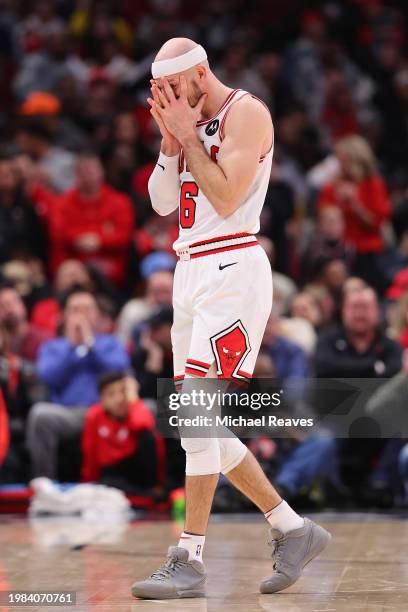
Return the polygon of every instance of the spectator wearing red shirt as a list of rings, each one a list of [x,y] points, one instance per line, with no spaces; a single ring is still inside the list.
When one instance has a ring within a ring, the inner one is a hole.
[[[115,190],[105,183],[102,164],[96,155],[87,153],[79,156],[76,168],[76,186],[62,196],[58,209],[58,220],[52,224],[50,237],[53,248],[63,252],[59,254],[65,259],[74,258],[93,265],[117,285],[121,285],[125,278],[134,223],[134,216],[132,203],[126,195]]]
[[[111,372],[102,376],[99,383],[100,403],[93,406],[87,411],[82,437],[83,462],[82,467],[82,480],[86,482],[93,481],[111,485],[135,494],[152,494],[163,481],[164,471],[164,460],[163,443],[155,431],[155,419],[148,407],[138,398],[135,381],[121,372]]]
[[[378,264],[378,256],[384,248],[382,234],[382,228],[385,221],[390,217],[391,209],[388,194],[384,183],[377,171],[376,162],[372,151],[367,142],[361,136],[350,136],[338,141],[335,147],[335,153],[340,163],[341,173],[337,180],[324,186],[319,195],[318,208],[329,206],[337,206],[343,210],[345,221],[345,241],[356,249],[356,260],[354,273],[379,289],[384,289]]]

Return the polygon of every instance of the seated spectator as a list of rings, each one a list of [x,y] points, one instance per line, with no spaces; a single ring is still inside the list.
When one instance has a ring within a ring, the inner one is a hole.
[[[3,398],[7,407],[8,426],[7,431],[9,446],[6,460],[0,478],[0,483],[26,482],[28,474],[27,456],[25,446],[25,424],[28,411],[33,399],[39,391],[35,375],[34,365],[12,353],[9,346],[9,336],[6,329],[0,325],[0,446],[7,432],[1,430],[6,425],[2,421],[2,415],[1,398]]]
[[[344,261],[340,259],[329,259],[321,258],[315,262],[315,267],[313,271],[311,271],[311,279],[307,286],[308,290],[312,286],[323,287],[328,290],[336,302],[341,296],[343,286],[349,274]]]
[[[401,367],[402,350],[399,344],[386,336],[381,326],[381,318],[377,295],[371,287],[348,289],[344,294],[341,312],[341,322],[321,334],[317,345],[315,359],[315,371],[318,378],[386,378],[395,375]],[[338,440],[337,444],[343,469],[343,475],[346,484],[352,488],[354,498],[363,503],[368,503],[362,482],[367,483],[369,474],[376,459],[385,449],[385,441],[377,438],[365,439],[354,437],[350,439]]]
[[[316,377],[372,378],[393,376],[400,369],[402,351],[400,346],[393,340],[387,337],[381,327],[381,316],[377,297],[373,289],[367,287],[346,292],[344,296],[341,312],[341,323],[324,332],[319,339],[316,350],[315,363]]]
[[[289,183],[282,176],[278,165],[275,160],[272,165],[270,179],[261,216],[261,232],[272,240],[274,247],[274,269],[283,274],[288,274],[290,267],[290,244],[288,236],[287,227],[289,220],[293,217],[295,200],[293,191]]]
[[[326,206],[319,210],[316,229],[308,246],[302,257],[302,275],[304,279],[309,280],[312,272],[315,268],[317,262],[323,258],[328,260],[337,259],[343,260],[349,268],[353,261],[353,248],[346,243],[344,237],[345,228],[344,215],[343,210],[335,206]]]
[[[314,295],[307,291],[302,291],[295,296],[291,302],[290,311],[291,317],[305,319],[317,330],[320,326],[322,322],[322,315],[319,303]]]
[[[45,44],[48,36],[56,32],[61,32],[64,28],[64,21],[57,15],[56,6],[51,0],[38,0],[31,5],[31,12],[19,23],[18,34],[22,46],[25,52],[29,52],[34,50],[41,49]]]
[[[259,234],[258,239],[259,243],[265,251],[267,255],[271,265],[273,273],[273,289],[274,295],[273,297],[274,305],[278,307],[281,313],[286,310],[291,300],[298,290],[293,280],[286,275],[275,270],[275,255],[276,251],[274,243],[266,236]]]
[[[282,382],[283,388],[286,388],[291,400],[294,401],[301,398],[305,387],[304,382],[309,373],[309,366],[306,354],[302,348],[297,344],[280,335],[279,324],[279,320],[274,313],[272,314],[267,324],[262,343],[263,350],[268,353],[272,360],[274,367],[275,374]]]
[[[114,190],[104,182],[103,168],[97,156],[90,154],[82,154],[78,159],[76,167],[76,187],[62,195],[59,208],[60,221],[51,236],[52,245],[56,248],[63,248],[63,259],[75,258],[85,263],[91,264],[99,270],[116,285],[121,285],[124,281],[129,258],[129,247],[133,229],[134,219],[132,203],[127,196]]]
[[[103,374],[99,382],[100,402],[89,409],[86,415],[82,437],[82,480],[86,482],[92,481],[116,487],[135,494],[145,495],[152,494],[162,482],[164,474],[163,455],[164,450],[162,441],[155,432],[155,419],[148,407],[138,397],[133,380],[128,378],[124,372]]]
[[[357,115],[356,101],[346,75],[345,72],[337,68],[332,68],[327,70],[324,76],[325,88],[325,97],[320,119],[321,125],[321,129],[325,131],[328,142],[332,143],[339,139],[359,132],[359,127]]]
[[[178,236],[178,220],[175,213],[163,216],[156,215],[152,215],[149,207],[148,216],[142,228],[136,230],[135,235],[135,245],[139,257],[144,257],[154,251],[160,250],[164,250],[170,253],[174,253],[172,246]]]
[[[16,422],[23,423],[27,414],[31,401],[36,380],[34,364],[21,358],[12,352],[10,348],[10,338],[7,329],[0,325],[0,386],[7,404],[10,418]]]
[[[278,469],[273,481],[278,490],[287,499],[292,499],[302,494],[309,493],[313,485],[317,480],[321,483],[331,483],[338,491],[342,488],[339,471],[339,465],[335,440],[329,436],[319,436],[315,435],[304,439],[280,440],[281,452],[278,452]]]
[[[44,259],[46,255],[46,235],[39,217],[36,212],[34,207],[24,194],[15,172],[12,160],[0,158],[0,263],[24,255],[36,256]]]
[[[28,321],[27,312],[26,308],[21,298],[17,292],[13,287],[2,287],[0,290],[0,323],[7,332],[10,344],[10,349],[15,355],[32,362],[36,360],[37,353],[42,344],[52,337],[50,333],[45,330],[38,327]]]
[[[123,308],[118,318],[118,336],[124,344],[128,344],[132,339],[133,332],[136,326],[153,314],[160,306],[170,306],[172,303],[173,279],[173,273],[170,271],[163,270],[150,273],[146,281],[146,289],[145,294],[141,297],[134,298],[128,301]]]
[[[30,312],[34,304],[39,300],[49,295],[49,289],[42,262],[38,259],[24,258],[24,260],[20,259],[10,260],[3,264],[0,269],[0,273],[3,280],[3,284],[14,287],[26,306],[28,312]]]
[[[388,506],[393,504],[399,494],[407,474],[403,450],[407,442],[408,432],[408,416],[406,408],[406,400],[408,389],[408,352],[404,351],[401,371],[383,384],[370,398],[366,407],[366,413],[380,425],[382,434],[386,438],[385,445],[369,478],[368,489],[370,500],[375,501],[377,505]]]
[[[336,307],[337,305],[332,294],[326,287],[312,284],[309,284],[304,287],[304,291],[311,295],[316,301],[319,307],[321,315],[321,328],[333,324],[336,316]]]
[[[98,401],[97,380],[100,375],[109,371],[126,370],[129,366],[129,359],[122,346],[114,335],[97,334],[99,312],[96,300],[92,294],[81,289],[76,289],[67,295],[63,309],[63,335],[44,344],[39,354],[37,365],[38,378],[48,386],[50,401],[38,403],[31,408],[28,418],[27,429],[27,442],[34,476],[46,476],[50,478],[57,478],[57,455],[59,440],[76,438],[80,434],[87,407]]]
[[[138,380],[140,384],[140,397],[153,398],[157,398],[157,378],[173,378],[173,363],[171,339],[171,328],[173,321],[173,309],[169,306],[162,306],[159,310],[148,319],[141,332],[138,345],[132,357],[132,363]]]
[[[29,155],[40,171],[46,184],[53,190],[58,193],[63,192],[73,186],[74,178],[75,155],[67,150],[54,146],[53,141],[53,135],[51,129],[45,121],[37,117],[29,117],[20,125],[16,138],[17,142],[23,153]]]
[[[367,142],[359,136],[350,136],[338,141],[335,147],[335,152],[341,165],[341,175],[337,180],[326,185],[320,192],[318,203],[319,209],[329,206],[337,206],[343,211],[345,220],[345,241],[353,246],[356,252],[356,259],[354,272],[373,286],[383,289],[379,274],[378,255],[382,252],[384,245],[381,232],[385,221],[390,217],[391,209],[386,187],[378,172],[374,156]]]
[[[73,259],[67,260],[60,265],[56,272],[54,280],[54,296],[38,301],[33,308],[31,315],[31,322],[37,326],[47,330],[54,335],[56,334],[58,325],[60,321],[61,311],[59,301],[67,291],[74,287],[81,287],[87,290],[92,290],[92,281],[89,272],[86,267],[82,262]]]

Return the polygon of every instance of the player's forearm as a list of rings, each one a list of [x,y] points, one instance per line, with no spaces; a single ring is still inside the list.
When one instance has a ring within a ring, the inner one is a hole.
[[[179,180],[178,155],[168,156],[161,152],[156,165],[150,177],[148,184],[148,189],[153,209],[160,215],[164,216],[174,211],[178,207],[180,181]]]
[[[234,212],[239,204],[236,200],[235,194],[224,173],[220,167],[216,162],[212,161],[205,150],[203,145],[195,133],[183,139],[182,143],[183,152],[189,168],[199,187],[220,216],[225,217]]]

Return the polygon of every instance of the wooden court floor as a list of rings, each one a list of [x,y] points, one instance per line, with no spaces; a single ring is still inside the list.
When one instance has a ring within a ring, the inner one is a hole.
[[[282,594],[262,595],[258,593],[259,580],[270,573],[270,549],[266,545],[267,530],[264,522],[256,518],[214,518],[210,524],[205,553],[205,559],[209,575],[207,599],[168,601],[144,601],[132,600],[129,589],[132,582],[145,576],[160,564],[168,545],[176,543],[180,527],[169,521],[136,521],[130,524],[107,523],[93,520],[85,522],[74,519],[48,519],[24,520],[4,517],[0,519],[0,590],[71,590],[77,592],[77,605],[73,607],[0,607],[0,612],[12,612],[16,610],[72,610],[76,612],[99,611],[137,612],[141,611],[244,612],[266,611],[281,612],[369,612],[408,611],[408,521],[383,517],[375,519],[363,515],[346,519],[340,515],[319,518],[320,522],[333,533],[333,540],[329,548],[316,560],[308,566],[299,582]]]

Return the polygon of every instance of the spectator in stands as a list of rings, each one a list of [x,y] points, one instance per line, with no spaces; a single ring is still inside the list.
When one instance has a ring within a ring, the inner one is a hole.
[[[151,495],[163,482],[164,470],[163,459],[164,445],[155,430],[155,419],[148,407],[138,398],[135,381],[123,372],[115,372],[102,375],[99,382],[100,402],[89,409],[86,415],[82,437],[82,450],[83,456],[82,471],[82,481],[93,481],[122,489],[129,493],[144,495]]]
[[[129,360],[122,346],[114,336],[97,334],[99,312],[95,297],[82,289],[76,289],[67,294],[64,306],[64,325],[63,336],[45,343],[38,356],[37,369],[39,378],[49,388],[49,402],[38,403],[30,410],[27,427],[27,442],[31,459],[33,474],[37,476],[42,475],[55,478],[57,474],[57,453],[59,440],[67,438],[76,438],[80,433],[87,407],[98,401],[97,380],[100,375],[108,371],[125,370],[129,365]]]
[[[18,34],[22,48],[26,52],[30,52],[42,48],[45,44],[48,36],[56,32],[61,32],[64,28],[64,22],[56,13],[56,5],[50,0],[38,0],[33,3],[32,10],[20,23],[18,29]]]
[[[89,272],[85,265],[82,262],[72,259],[63,262],[56,271],[54,282],[54,295],[38,301],[33,308],[31,315],[31,322],[35,325],[49,331],[55,336],[61,315],[60,302],[66,292],[75,287],[81,287],[86,290],[92,291],[93,285]]]
[[[8,409],[11,418],[23,423],[27,414],[32,398],[32,391],[36,381],[34,364],[18,356],[11,351],[10,346],[10,337],[8,331],[4,326],[0,326],[0,384]]]
[[[267,324],[262,343],[263,350],[268,353],[272,360],[275,374],[280,380],[284,388],[286,388],[292,401],[296,401],[302,397],[305,387],[304,382],[309,373],[309,365],[305,351],[297,344],[287,339],[279,333],[279,320],[274,313],[272,314]]]
[[[397,373],[401,366],[402,348],[393,340],[387,337],[381,327],[381,320],[378,299],[373,289],[367,287],[349,291],[345,294],[341,312],[341,323],[321,335],[316,349],[315,364],[316,376],[321,377],[367,378],[384,377],[390,377]]]
[[[306,249],[302,256],[302,275],[305,280],[310,280],[311,275],[314,270],[317,263],[323,258],[328,260],[337,259],[343,260],[349,268],[353,262],[353,248],[347,244],[344,237],[345,229],[344,213],[341,208],[334,206],[326,206],[318,211],[316,228]]]
[[[318,207],[337,206],[343,211],[345,220],[345,241],[353,246],[356,252],[356,258],[354,272],[373,286],[383,290],[378,262],[378,256],[384,248],[383,240],[381,232],[385,221],[389,218],[391,211],[386,187],[378,172],[375,158],[367,142],[361,136],[350,136],[336,142],[335,152],[341,166],[341,175],[337,180],[324,186],[319,195]]]
[[[374,469],[369,478],[369,491],[371,499],[375,500],[376,505],[392,505],[395,499],[399,495],[407,474],[405,454],[407,453],[403,449],[407,442],[408,432],[408,414],[406,408],[406,401],[408,389],[408,353],[405,349],[403,356],[402,367],[400,371],[378,388],[368,401],[366,408],[367,415],[376,420],[385,439],[385,446]]]
[[[306,291],[301,291],[292,300],[290,308],[290,314],[292,317],[305,319],[311,323],[316,330],[322,325],[322,314],[319,303],[314,295],[310,292]]]
[[[309,290],[312,287],[322,287],[328,291],[337,302],[341,295],[343,287],[348,275],[348,270],[345,263],[342,259],[327,259],[322,257],[315,261],[314,268],[310,274],[311,276],[310,281],[307,286]]]
[[[99,159],[95,154],[86,153],[79,156],[76,167],[76,187],[63,195],[60,205],[60,222],[57,230],[51,239],[55,247],[62,245],[65,258],[77,258],[85,263],[91,263],[115,284],[120,285],[124,282],[128,262],[130,241],[133,230],[134,219],[132,203],[127,196],[114,190],[104,182],[104,171]]]
[[[23,193],[13,166],[12,159],[0,159],[0,264],[15,257],[27,255],[36,256],[45,259],[46,251],[46,236],[41,222],[32,204]]]
[[[172,301],[173,279],[173,272],[164,270],[158,270],[150,274],[147,279],[145,296],[131,299],[127,302],[121,312],[118,319],[118,337],[125,343],[129,343],[132,339],[134,330],[136,326],[153,314],[159,307],[171,305]]]
[[[341,323],[322,333],[317,345],[315,359],[315,371],[317,377],[330,378],[387,378],[393,376],[400,370],[402,353],[400,345],[386,336],[382,328],[378,299],[373,289],[368,287],[350,289],[344,293],[341,315]],[[363,444],[361,438],[355,436],[350,439],[338,440],[338,447],[346,483],[354,490],[353,495],[362,503],[372,503],[371,490],[367,491],[362,482],[367,485],[369,481],[369,475],[376,458],[387,450],[385,441],[377,438],[365,439]]]
[[[44,43],[43,48],[24,54],[18,67],[19,69],[14,76],[13,88],[17,98],[21,101],[25,99],[30,93],[37,91],[42,91],[56,94],[64,79],[71,75],[78,75],[78,64],[81,65],[81,61],[79,57],[74,59],[70,57],[68,39],[66,31],[51,31],[43,41]]]
[[[173,368],[171,338],[171,328],[173,321],[173,309],[169,306],[162,306],[159,310],[148,319],[142,329],[138,346],[132,357],[132,363],[140,384],[140,393],[141,397],[157,399],[157,378],[173,378]]]
[[[27,312],[26,308],[18,292],[12,286],[5,286],[0,289],[0,323],[4,328],[9,336],[10,350],[16,355],[29,361],[35,361],[38,351],[42,344],[51,338],[51,334],[45,330],[38,327],[28,321]]]
[[[53,141],[53,135],[49,126],[42,118],[36,117],[28,117],[21,124],[17,133],[16,140],[22,152],[30,156],[41,172],[44,180],[54,192],[62,192],[72,187],[74,180],[75,157],[74,154],[62,148],[54,146]]]
[[[288,274],[290,266],[290,244],[287,229],[288,222],[293,217],[295,201],[293,189],[289,183],[282,175],[279,164],[274,162],[272,166],[269,184],[265,199],[265,203],[261,217],[261,233],[268,237],[272,240],[274,248],[274,254],[273,261],[275,270],[283,274]]]

